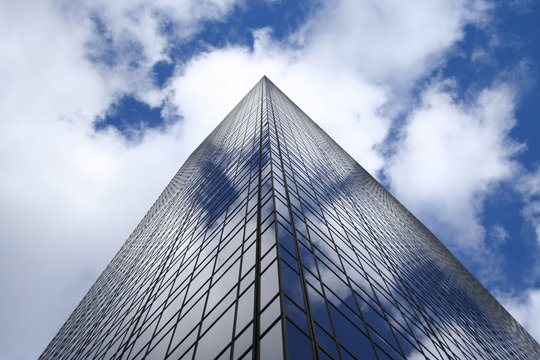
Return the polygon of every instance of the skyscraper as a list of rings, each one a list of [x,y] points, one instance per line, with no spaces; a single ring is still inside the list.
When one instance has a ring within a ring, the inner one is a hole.
[[[425,227],[273,84],[264,76],[207,138],[194,151],[42,354],[41,359],[240,359],[356,359],[540,359],[540,346]]]

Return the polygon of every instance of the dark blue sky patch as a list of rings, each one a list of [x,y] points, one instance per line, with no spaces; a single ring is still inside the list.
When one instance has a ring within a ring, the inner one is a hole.
[[[152,69],[154,84],[160,88],[162,88],[166,83],[168,79],[172,76],[174,72],[175,64],[172,62],[162,61],[158,61],[160,62],[155,63]]]
[[[442,69],[441,74],[444,78],[453,78],[457,80],[456,84],[458,93],[464,93],[473,88],[476,90],[488,86],[496,76],[501,67],[506,65],[496,58],[496,48],[485,46],[478,46],[478,44],[484,45],[489,43],[491,34],[487,30],[470,25],[465,27],[465,35],[463,39],[455,45],[455,50]]]
[[[540,151],[540,139],[538,125],[538,121],[540,114],[540,85],[538,78],[540,71],[540,47],[538,41],[540,37],[540,23],[538,19],[540,12],[540,2],[530,2],[528,11],[518,11],[522,9],[511,8],[512,12],[504,7],[509,5],[501,6],[497,16],[501,37],[500,41],[504,44],[508,44],[506,49],[501,50],[500,57],[510,59],[516,68],[520,65],[526,64],[523,73],[519,74],[517,79],[509,79],[515,81],[517,85],[522,87],[522,92],[519,96],[519,101],[517,105],[516,118],[519,119],[517,126],[511,132],[512,137],[527,144],[527,150],[518,155],[518,159],[529,170],[533,170],[538,164],[538,155]]]
[[[201,30],[194,39],[186,43],[178,43],[171,48],[170,55],[175,62],[186,62],[195,55],[210,48],[220,48],[230,45],[248,46],[253,50],[253,30],[268,27],[272,28],[272,35],[275,40],[283,40],[303,25],[307,18],[320,5],[318,1],[301,0],[293,2],[279,1],[273,3],[265,2],[254,2],[241,6],[236,6],[225,21],[210,21],[204,24]],[[166,31],[171,32],[175,31],[174,26],[169,26]]]
[[[516,118],[519,119],[516,127],[512,129],[511,136],[520,142],[526,144],[527,149],[518,155],[517,158],[528,170],[532,171],[536,166],[540,165],[538,157],[540,153],[540,130],[538,125],[540,114],[540,87],[537,82],[531,92],[529,90],[522,98],[518,108],[516,112]],[[538,136],[530,136],[535,133]],[[537,72],[534,76],[538,76]]]
[[[112,127],[119,131],[127,141],[139,141],[143,138],[144,134],[147,129],[165,129],[166,123],[161,114],[162,107],[152,108],[146,104],[141,102],[130,96],[124,96],[116,103],[109,108],[105,117],[96,119],[94,126],[95,131],[100,131]]]

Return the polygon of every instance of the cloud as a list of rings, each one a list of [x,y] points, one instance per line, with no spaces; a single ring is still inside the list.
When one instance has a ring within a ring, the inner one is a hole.
[[[258,31],[255,35],[254,51],[241,47],[230,47],[214,50],[195,57],[182,68],[180,74],[170,81],[170,98],[184,119],[183,128],[193,145],[199,142],[240,99],[262,75],[267,75],[308,114],[316,114],[313,119],[332,135],[343,146],[355,156],[370,170],[376,172],[382,165],[382,157],[375,149],[375,145],[382,142],[389,128],[389,120],[377,114],[379,107],[383,105],[385,98],[384,94],[380,88],[355,77],[347,70],[326,69],[317,66],[308,59],[297,60],[295,51],[284,48],[269,39]],[[319,101],[322,97],[326,101]]]
[[[497,225],[493,225],[490,229],[489,237],[491,241],[494,246],[499,246],[507,242],[510,238],[510,236],[504,227],[499,224],[495,224]]]
[[[413,212],[426,221],[428,226],[440,230],[450,245],[460,250],[483,248],[485,231],[481,223],[483,203],[487,195],[498,183],[507,179],[516,171],[517,164],[513,158],[523,147],[510,138],[509,133],[516,121],[514,114],[515,102],[513,89],[507,84],[497,83],[483,90],[470,101],[459,100],[451,82],[435,81],[424,90],[421,96],[421,103],[409,116],[385,171],[396,194]]]
[[[464,36],[464,28],[466,24],[477,24],[487,21],[489,6],[485,1],[437,1],[423,0],[411,2],[402,2],[393,0],[375,1],[362,1],[346,0],[327,2],[321,11],[313,18],[304,27],[293,39],[310,47],[309,52],[316,55],[316,61],[334,68],[351,67],[370,80],[377,82],[388,82],[405,86],[425,75],[433,68],[441,63],[450,48]]]
[[[540,341],[540,322],[537,320],[540,319],[540,289],[534,288],[530,288],[518,295],[505,293],[498,293],[497,297],[501,303],[507,310],[521,325],[525,327],[530,334],[538,341]]]
[[[66,232],[74,231],[81,222],[77,215],[83,215],[87,200],[92,200],[91,194],[100,195],[96,188],[99,183],[99,168],[78,166],[77,154],[85,148],[76,140],[85,132],[78,129],[80,125],[89,121],[106,104],[107,92],[100,79],[81,55],[87,29],[84,24],[74,24],[67,22],[46,2],[26,3],[6,2],[2,7],[1,33],[8,35],[3,37],[0,52],[0,69],[3,85],[0,89],[1,102],[0,111],[0,183],[1,263],[3,276],[0,280],[3,290],[1,298],[2,320],[0,324],[2,357],[9,358],[35,357],[52,333],[56,319],[66,317],[69,312],[55,308],[56,300],[73,294],[80,271],[74,276],[68,271],[79,251],[69,240],[63,244],[57,240],[67,238]],[[24,354],[26,345],[32,355]],[[61,305],[75,301],[60,301]],[[35,341],[23,341],[26,336]],[[96,153],[93,159],[98,159],[100,155]],[[81,181],[78,185],[74,178]]]
[[[183,1],[160,0],[151,2],[142,0],[136,1],[99,1],[90,2],[65,2],[63,12],[85,21],[92,20],[93,31],[86,41],[85,46],[89,57],[99,69],[108,84],[117,94],[132,93],[140,100],[152,106],[159,106],[163,99],[163,94],[154,87],[153,65],[161,61],[170,62],[169,52],[172,46],[185,43],[193,38],[205,22],[218,20],[226,16],[239,1],[235,0]]]

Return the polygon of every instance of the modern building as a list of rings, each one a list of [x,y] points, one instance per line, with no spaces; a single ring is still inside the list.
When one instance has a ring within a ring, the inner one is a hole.
[[[503,308],[436,237],[273,84],[264,76],[207,138],[194,151],[42,354],[41,359],[400,359],[540,359],[540,346]]]

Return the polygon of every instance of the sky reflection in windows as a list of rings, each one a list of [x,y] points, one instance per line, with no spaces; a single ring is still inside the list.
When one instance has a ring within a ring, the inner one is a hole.
[[[539,358],[540,346],[521,328],[434,236],[267,79],[263,78],[191,155],[44,352],[42,359],[80,358],[263,359],[358,359]]]

